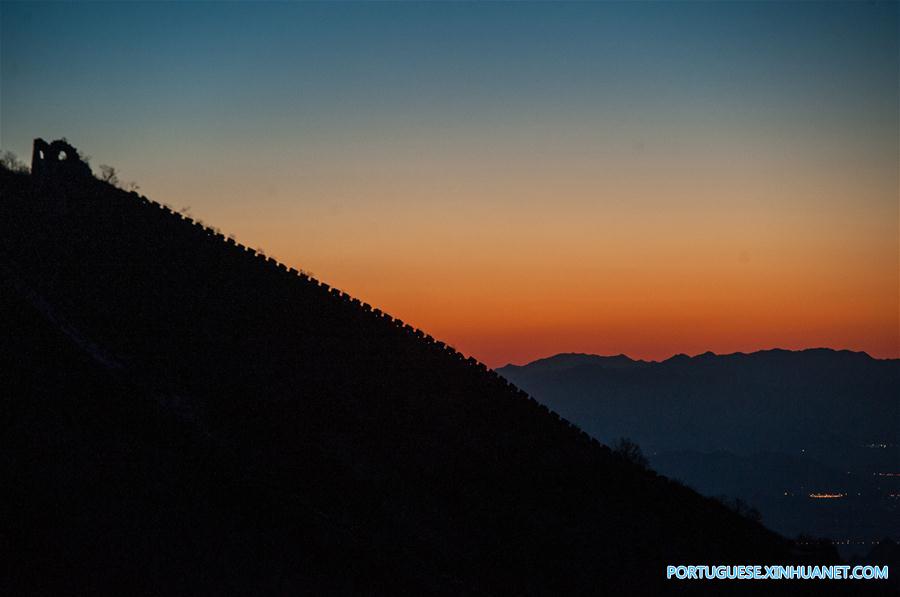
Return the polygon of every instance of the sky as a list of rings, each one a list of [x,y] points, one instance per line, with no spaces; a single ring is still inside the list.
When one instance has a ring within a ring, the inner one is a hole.
[[[560,352],[583,352],[660,359],[676,354],[826,346],[900,358],[900,246],[898,84],[898,4],[877,2],[453,3],[0,2],[0,148],[29,158],[32,138],[67,138],[97,165],[109,163],[150,198],[173,206],[416,326],[492,366],[525,362]]]

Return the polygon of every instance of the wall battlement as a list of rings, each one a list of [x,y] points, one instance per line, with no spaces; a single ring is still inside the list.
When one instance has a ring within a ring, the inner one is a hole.
[[[293,312],[294,321],[304,330],[308,324],[302,321],[303,309],[311,305],[332,321],[339,322],[337,333],[352,336],[363,351],[381,342],[392,343],[402,354],[432,362],[438,378],[494,388],[515,411],[547,410],[531,397],[473,357],[467,356],[423,331],[297,268],[289,267],[260,250],[251,248],[203,223],[137,192],[116,188],[95,179],[75,148],[63,140],[50,143],[38,138],[35,142],[34,170],[30,178],[37,201],[29,204],[41,218],[49,215],[47,233],[75,240],[80,250],[104,253],[102,238],[108,238],[130,252],[131,259],[143,260],[162,247],[170,259],[179,254],[197,256],[196,261],[213,267],[220,272],[236,272],[227,276],[229,288],[237,287],[246,299],[251,295],[253,307],[280,313]],[[562,434],[575,434],[578,440],[608,450],[566,420],[557,417]],[[212,275],[207,279],[214,285],[202,289],[201,294],[219,295],[224,289],[215,288],[226,279]],[[151,261],[138,261],[152,275],[160,274],[156,267],[167,269],[171,264]],[[274,295],[261,295],[256,289],[267,287],[270,282]],[[240,323],[248,329],[270,323],[264,314],[261,324]],[[25,235],[28,244],[39,243],[38,237]],[[64,210],[46,209],[49,203],[62,205]],[[365,338],[359,337],[355,329],[372,334]],[[302,334],[298,334],[288,341],[303,342]],[[60,227],[60,217],[67,219],[67,225]],[[174,319],[183,318],[187,314],[178,312]],[[103,233],[83,233],[96,228]],[[149,287],[143,290],[152,294],[154,289]],[[165,312],[169,322],[173,313]],[[360,358],[370,358],[362,351]]]
[[[438,354],[442,354],[452,362],[478,375],[487,376],[492,383],[506,389],[511,399],[520,400],[543,412],[551,414],[553,419],[575,435],[579,441],[590,443],[604,450],[608,449],[575,425],[537,401],[531,396],[473,357],[464,355],[453,347],[435,339],[429,334],[343,291],[292,267],[287,266],[275,259],[232,238],[227,238],[216,230],[137,193],[131,192],[131,196],[138,199],[140,203],[178,221],[213,242],[218,241],[225,250],[236,257],[252,257],[266,266],[266,270],[278,276],[283,276],[306,287],[314,288],[331,299],[343,309],[350,309],[359,316],[374,319],[405,336],[414,342],[423,344]]]

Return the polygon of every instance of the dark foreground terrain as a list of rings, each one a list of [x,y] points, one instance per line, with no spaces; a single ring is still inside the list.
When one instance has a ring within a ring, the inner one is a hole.
[[[710,499],[623,460],[479,364],[374,309],[273,262],[139,196],[90,179],[0,172],[0,385],[2,392],[0,458],[2,593],[58,595],[291,594],[491,595],[640,594],[685,588],[664,580],[666,563],[774,563],[835,561],[833,549],[795,545]],[[755,593],[843,590],[855,595],[865,586],[854,583],[786,582],[752,586]],[[739,585],[720,581],[714,588],[717,595]]]

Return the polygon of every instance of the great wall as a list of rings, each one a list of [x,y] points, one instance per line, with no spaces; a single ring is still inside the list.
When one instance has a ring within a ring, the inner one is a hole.
[[[11,425],[10,479],[35,445],[49,444],[54,464],[84,453],[86,473],[42,493],[43,502],[24,491],[21,520],[45,520],[47,507],[68,514],[57,522],[88,521],[56,557],[65,559],[93,539],[96,525],[115,530],[112,547],[97,548],[96,567],[108,571],[110,558],[124,558],[122,583],[139,576],[146,593],[161,594],[160,581],[182,590],[181,578],[193,579],[187,593],[284,593],[299,587],[317,587],[322,594],[365,592],[377,582],[384,593],[450,594],[594,594],[598,586],[634,594],[662,587],[663,577],[648,573],[672,561],[795,559],[789,542],[682,485],[628,462],[473,358],[381,310],[134,191],[125,191],[87,175],[75,147],[42,143],[40,160],[64,150],[66,166],[40,164],[30,175],[0,170],[0,275],[8,292],[0,304],[12,321],[27,321],[5,337],[7,367],[20,369],[33,386],[14,396],[15,412],[31,413]],[[57,588],[92,569],[76,558],[60,575]],[[174,549],[172,562],[158,563],[159,574],[144,573],[147,560]],[[62,334],[51,353],[31,339],[40,331],[44,338]],[[143,535],[156,539],[136,547],[127,542]],[[68,496],[89,495],[90,510]],[[52,528],[42,545],[60,543]],[[98,484],[109,468],[115,472],[110,481]],[[31,421],[51,421],[35,429]]]
[[[467,357],[452,347],[403,321],[293,267],[288,266],[265,254],[224,235],[219,231],[171,208],[134,191],[115,190],[122,199],[126,197],[151,213],[161,215],[169,222],[193,232],[199,242],[214,241],[224,246],[232,258],[241,259],[251,258],[268,267],[269,271],[299,283],[304,290],[312,290],[377,321],[379,325],[389,326],[407,336],[413,341],[427,345],[429,349],[444,355],[452,362],[459,363],[485,377],[489,383],[503,387],[513,398],[525,401],[532,407],[549,414],[582,442],[588,442],[603,450],[609,450],[576,426],[529,395],[473,357]],[[89,166],[81,160],[79,151],[65,139],[48,142],[38,137],[33,144],[31,176],[42,193],[51,192],[68,196],[87,180],[94,183]],[[51,210],[56,211],[67,209],[62,205],[54,205]]]

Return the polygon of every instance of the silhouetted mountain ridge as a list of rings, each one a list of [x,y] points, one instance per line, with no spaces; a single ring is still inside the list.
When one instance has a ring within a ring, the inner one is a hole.
[[[783,533],[827,536],[839,543],[879,541],[883,536],[900,536],[895,495],[900,491],[891,474],[900,458],[900,359],[876,359],[864,352],[816,348],[797,351],[774,349],[750,353],[682,355],[629,367],[609,368],[602,357],[560,355],[522,366],[498,369],[503,375],[604,442],[627,436],[642,446],[653,467],[709,495],[725,494],[744,499],[761,509],[764,521]],[[841,495],[836,499],[820,503],[808,496],[821,493]]]
[[[794,350],[778,348],[765,349],[749,352],[738,352],[718,354],[710,351],[691,356],[684,353],[678,353],[659,361],[632,358],[624,354],[612,355],[600,355],[588,353],[560,353],[538,359],[522,365],[518,365],[510,363],[497,370],[521,370],[527,368],[533,371],[555,371],[568,369],[580,366],[596,366],[606,368],[624,367],[632,365],[690,361],[697,362],[712,359],[716,360],[729,359],[777,357],[791,354],[826,356],[851,355],[855,358],[862,359],[886,361],[895,361],[899,359],[876,359],[864,351],[818,347]]]
[[[604,356],[581,353],[561,353],[556,355],[536,360],[526,365],[521,366],[510,364],[500,368],[500,370],[513,369],[520,369],[524,367],[528,367],[533,370],[548,371],[560,371],[582,366],[595,366],[605,368],[618,368],[634,366],[645,362],[634,360],[627,356],[622,354],[610,356]]]

